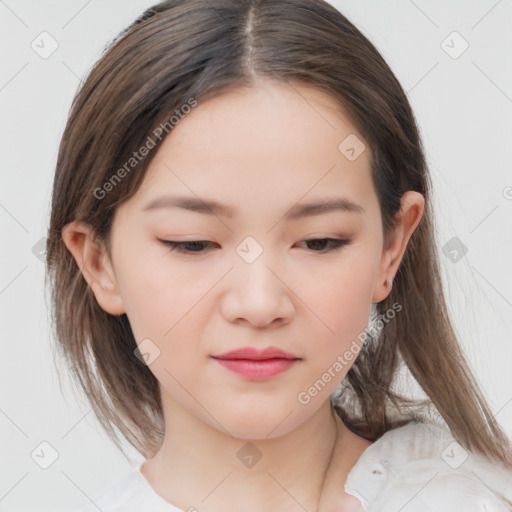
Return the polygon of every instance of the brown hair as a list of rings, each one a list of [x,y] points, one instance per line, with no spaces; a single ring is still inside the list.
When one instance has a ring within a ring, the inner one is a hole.
[[[418,419],[429,408],[436,409],[460,444],[512,469],[512,444],[497,423],[470,370],[459,345],[447,311],[436,252],[430,178],[414,116],[403,89],[377,49],[347,18],[323,0],[168,0],[148,9],[107,47],[74,98],[58,152],[47,246],[47,275],[51,281],[52,317],[59,355],[63,356],[103,427],[120,449],[123,437],[145,457],[151,457],[162,444],[164,429],[159,383],[151,372],[133,353],[137,346],[126,315],[110,316],[99,305],[62,238],[62,227],[75,219],[88,223],[107,247],[115,207],[135,194],[156,151],[152,150],[118,181],[111,182],[123,164],[175,113],[183,112],[191,99],[202,100],[234,88],[250,86],[261,78],[312,85],[336,98],[371,148],[371,174],[380,204],[385,240],[393,227],[403,194],[410,189],[419,192],[426,198],[423,218],[411,237],[389,296],[375,306],[381,315],[398,303],[404,306],[399,315],[368,340],[340,387],[340,396],[332,401],[336,411],[349,429],[373,442],[390,429]],[[408,398],[394,390],[396,375],[405,364],[428,397],[425,401]],[[107,182],[112,184],[107,195],[98,193]],[[155,140],[157,149],[163,138]]]

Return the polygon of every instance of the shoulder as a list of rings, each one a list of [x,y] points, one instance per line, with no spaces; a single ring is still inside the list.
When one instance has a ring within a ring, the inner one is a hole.
[[[466,512],[486,511],[491,512],[512,512],[512,473],[481,456],[467,451],[455,440],[447,428],[434,422],[410,423],[387,432],[365,450],[347,477],[345,491],[359,499],[367,512],[377,511],[382,512],[452,512],[457,509]]]
[[[132,467],[121,476],[114,484],[104,488],[91,497],[79,508],[73,510],[73,512],[98,512],[99,509],[103,512],[183,512],[175,507],[156,494],[145,479],[140,471],[140,464],[136,467]]]

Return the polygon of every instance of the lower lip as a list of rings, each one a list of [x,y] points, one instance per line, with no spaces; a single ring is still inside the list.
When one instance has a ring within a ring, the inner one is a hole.
[[[258,360],[236,359],[229,360],[227,359],[216,359],[220,364],[233,372],[248,378],[256,380],[264,380],[270,378],[283,372],[290,368],[297,360],[295,359],[279,359]]]

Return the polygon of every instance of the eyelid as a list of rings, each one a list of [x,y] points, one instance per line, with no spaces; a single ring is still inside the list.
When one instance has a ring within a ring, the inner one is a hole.
[[[326,250],[325,249],[320,251],[310,250],[311,253],[324,254],[331,253],[339,250],[345,246],[352,244],[352,238],[340,236],[340,238],[316,236],[317,237],[312,237],[301,240],[299,243],[308,243],[320,241],[327,241],[328,244],[331,244],[331,248]],[[171,251],[177,250],[176,252],[187,255],[200,254],[205,254],[207,250],[201,250],[197,251],[184,249],[183,246],[190,244],[202,244],[208,246],[216,243],[208,240],[196,240],[176,241],[157,239],[165,245],[171,247]]]
[[[324,254],[337,252],[345,246],[352,244],[352,239],[347,237],[340,238],[328,237],[314,237],[312,238],[305,239],[300,242],[305,242],[326,241],[331,244],[331,249],[318,251],[311,250],[310,252],[314,254]]]
[[[163,240],[159,239],[163,244],[170,247],[172,251],[176,250],[176,252],[186,254],[202,254],[206,252],[205,250],[197,251],[192,251],[181,249],[181,245],[182,246],[189,244],[213,244],[215,243],[208,240],[191,240],[179,241]]]

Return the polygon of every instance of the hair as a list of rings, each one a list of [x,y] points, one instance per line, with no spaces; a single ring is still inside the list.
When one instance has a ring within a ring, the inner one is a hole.
[[[169,117],[186,111],[185,106],[238,88],[255,86],[262,79],[313,86],[335,99],[370,147],[372,179],[381,211],[384,245],[395,226],[402,196],[409,189],[425,196],[424,215],[409,241],[388,298],[374,305],[381,316],[398,304],[404,307],[375,334],[368,333],[358,357],[331,399],[335,411],[351,431],[373,442],[387,431],[419,419],[428,409],[438,412],[457,441],[467,449],[512,469],[512,445],[493,415],[460,348],[447,310],[436,249],[434,220],[431,201],[432,186],[416,121],[404,90],[374,45],[339,11],[323,0],[168,0],[151,7],[108,44],[75,95],[60,143],[56,166],[47,243],[47,275],[51,289],[51,310],[58,355],[63,357],[78,388],[84,392],[103,428],[122,452],[123,437],[145,457],[152,457],[163,443],[164,425],[159,383],[148,367],[133,355],[137,346],[126,314],[110,315],[101,308],[62,238],[62,227],[75,220],[90,224],[97,239],[109,249],[109,234],[116,207],[135,194],[162,140],[162,127],[170,134]],[[422,400],[406,397],[395,388],[397,376],[402,367],[409,371],[427,396]],[[150,138],[156,147],[127,171],[126,164]]]

